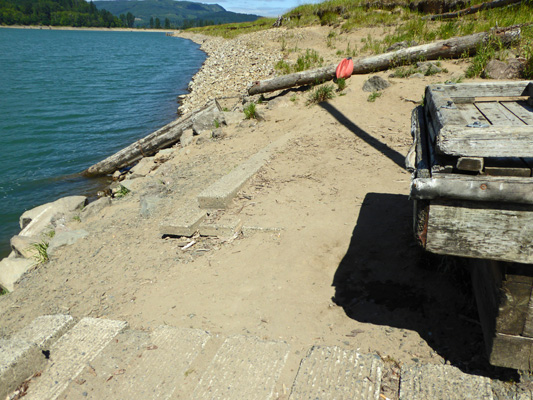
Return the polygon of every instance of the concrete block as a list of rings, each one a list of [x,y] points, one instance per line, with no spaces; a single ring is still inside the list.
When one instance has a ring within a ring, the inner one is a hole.
[[[428,365],[407,365],[402,367],[400,387],[400,400],[424,400],[428,399],[437,400],[463,400],[470,399],[482,400],[480,399],[493,400],[490,378],[466,374],[457,368],[449,365]]]
[[[272,397],[275,385],[286,362],[289,352],[289,345],[284,342],[262,341],[255,337],[237,336],[226,339],[203,374],[191,397],[197,399],[268,399]]]
[[[152,332],[150,344],[132,368],[126,371],[120,386],[112,394],[100,396],[99,398],[130,399],[170,399],[174,393],[179,394],[180,386],[185,373],[204,347],[211,337],[207,332],[201,330],[176,328],[165,326],[160,326]]]
[[[12,292],[15,288],[15,284],[22,276],[25,273],[30,269],[36,264],[36,260],[21,258],[4,258],[0,263],[0,286],[10,292]]]
[[[59,248],[73,244],[80,239],[87,237],[90,234],[86,230],[80,229],[78,230],[68,231],[57,233],[51,240],[48,247],[47,252],[49,256],[53,255]]]
[[[221,115],[221,119],[220,123],[222,123],[226,125],[236,125],[240,123],[245,119],[245,115],[243,112],[231,111],[229,112],[222,112]]]
[[[334,346],[329,347],[313,346],[301,363],[296,378],[293,384],[289,399],[295,400],[300,399],[317,399],[321,398],[336,399],[354,399],[379,400],[383,363],[377,355],[368,354],[362,355],[353,350],[349,350]]]
[[[162,235],[181,236],[192,236],[198,229],[201,223],[205,218],[207,214],[206,211],[198,209],[196,205],[191,204],[190,206],[186,206],[179,210],[171,217],[160,224],[160,232]]]
[[[25,400],[57,399],[70,382],[76,378],[87,364],[91,362],[106,346],[115,336],[127,327],[127,322],[90,318],[84,318],[50,347],[50,363],[43,373],[40,378],[34,378],[26,395]]]
[[[16,254],[19,257],[30,259],[33,259],[37,252],[33,245],[40,242],[38,237],[23,236],[15,235],[10,240],[10,244],[12,249]]]
[[[218,220],[214,223],[210,222],[205,222],[199,225],[199,231],[200,235],[205,236],[209,236],[228,237],[234,235],[242,227],[242,223],[241,219],[233,216],[224,216]]]
[[[88,219],[98,214],[105,208],[111,205],[112,201],[110,197],[103,197],[87,205],[82,211],[80,216],[82,220]]]
[[[140,177],[148,175],[150,172],[156,169],[158,165],[155,162],[155,158],[153,157],[147,157],[143,158],[130,170],[131,174]]]
[[[88,199],[84,196],[69,196],[67,197],[61,198],[53,202],[44,204],[23,213],[19,220],[20,226],[21,229],[25,230],[32,221],[37,220],[42,220],[46,215],[49,219],[48,224],[55,214],[66,213],[78,210],[82,208],[86,203]],[[31,236],[31,234],[25,234],[22,236]]]
[[[18,387],[22,382],[45,365],[46,358],[41,351],[46,349],[73,324],[73,318],[67,315],[52,315],[38,317],[27,327],[13,336],[10,340],[0,340],[0,398],[3,398]]]

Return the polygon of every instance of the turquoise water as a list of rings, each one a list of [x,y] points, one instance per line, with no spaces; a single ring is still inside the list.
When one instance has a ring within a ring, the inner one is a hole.
[[[18,218],[26,210],[67,195],[92,194],[103,185],[102,180],[82,178],[79,174],[83,170],[176,118],[177,96],[186,93],[188,83],[206,58],[197,44],[179,38],[167,37],[163,33],[34,30],[20,29],[0,29],[0,258],[9,252],[9,238],[18,233]]]

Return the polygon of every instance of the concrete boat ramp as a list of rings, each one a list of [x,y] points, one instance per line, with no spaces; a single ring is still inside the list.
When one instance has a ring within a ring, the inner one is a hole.
[[[379,400],[397,398],[404,400],[421,399],[531,399],[531,393],[506,392],[502,398],[502,384],[485,377],[467,374],[450,365],[405,365],[396,372],[376,354],[361,354],[356,351],[335,346],[313,346],[304,354],[293,353],[288,343],[281,341],[269,341],[253,336],[223,336],[202,330],[161,326],[149,331],[128,329],[128,322],[94,318],[84,318],[77,322],[67,315],[40,316],[22,331],[0,342],[0,395],[12,399],[133,399],[371,399]],[[398,374],[395,392],[384,394],[385,380],[393,374]]]

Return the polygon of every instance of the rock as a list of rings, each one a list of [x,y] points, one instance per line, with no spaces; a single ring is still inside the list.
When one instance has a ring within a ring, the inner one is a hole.
[[[84,196],[71,196],[56,200],[55,202],[49,203],[43,205],[27,211],[20,216],[20,225],[22,230],[18,235],[25,236],[38,236],[47,229],[48,229],[54,219],[61,215],[70,214],[77,210],[80,210],[86,203],[88,199]]]
[[[232,111],[230,112],[225,112],[221,113],[222,117],[220,122],[226,125],[233,125],[238,124],[244,120],[245,116],[242,111]]]
[[[414,41],[410,41],[406,40],[405,41],[397,42],[393,44],[388,48],[387,47],[386,52],[396,51],[397,50],[414,46],[418,45],[418,43]]]
[[[266,116],[265,109],[261,107],[256,107],[255,114],[255,119],[258,121],[264,121],[266,120]]]
[[[80,229],[79,230],[67,231],[56,234],[51,240],[48,247],[47,252],[49,256],[52,255],[61,247],[74,244],[78,240],[88,236],[90,234],[86,230]]]
[[[516,79],[520,78],[525,66],[525,60],[523,59],[512,58],[505,62],[498,60],[491,60],[486,66],[483,75],[485,78],[496,79]]]
[[[103,197],[87,205],[82,211],[81,216],[82,220],[85,220],[92,217],[93,216],[98,214],[103,209],[111,205],[112,201],[110,197]]]
[[[220,108],[218,104],[215,99],[216,106],[211,111],[198,114],[192,117],[193,125],[192,130],[197,134],[205,130],[209,130],[215,127],[215,120],[220,122],[221,118],[221,113]]]
[[[132,175],[141,176],[146,176],[152,171],[156,169],[158,165],[155,162],[155,157],[145,157],[140,160],[130,171]]]
[[[33,237],[15,235],[10,240],[10,244],[12,249],[16,256],[28,259],[33,259],[36,253],[36,251],[33,245],[39,242],[39,237]]]
[[[154,161],[159,164],[165,163],[166,162],[174,157],[174,154],[175,150],[171,148],[167,149],[161,150],[154,156]]]
[[[390,83],[384,79],[379,76],[373,76],[366,81],[365,82],[363,86],[363,91],[368,92],[374,92],[383,90],[389,87]]]
[[[432,62],[418,62],[417,64],[417,68],[419,72],[425,76],[434,74],[442,72],[442,69]]]
[[[213,130],[211,134],[211,137],[214,139],[221,139],[225,137],[226,135],[222,129],[220,128],[216,128],[218,129]]]
[[[143,196],[140,200],[140,215],[145,218],[149,218],[155,214],[159,204],[160,203],[162,199],[160,197],[156,196]]]
[[[420,79],[425,77],[425,75],[421,73],[417,73],[410,75],[409,78],[416,78]]]
[[[289,102],[285,97],[276,97],[275,99],[268,101],[267,108],[267,109],[272,110],[282,107],[288,107],[290,103]]]
[[[0,263],[0,287],[1,287],[10,292],[12,292],[15,288],[15,284],[22,276],[25,273],[34,265],[37,263],[33,260],[22,258],[4,258]]]
[[[194,133],[193,129],[188,129],[184,131],[183,132],[180,138],[180,143],[181,147],[185,147],[188,146],[193,143],[194,139]]]

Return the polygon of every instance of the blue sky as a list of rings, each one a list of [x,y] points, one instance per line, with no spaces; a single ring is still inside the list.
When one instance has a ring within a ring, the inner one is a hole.
[[[262,16],[275,17],[284,13],[293,8],[303,4],[319,3],[324,0],[211,0],[188,0],[196,2],[211,4],[218,4],[229,11],[244,13],[261,15]]]

